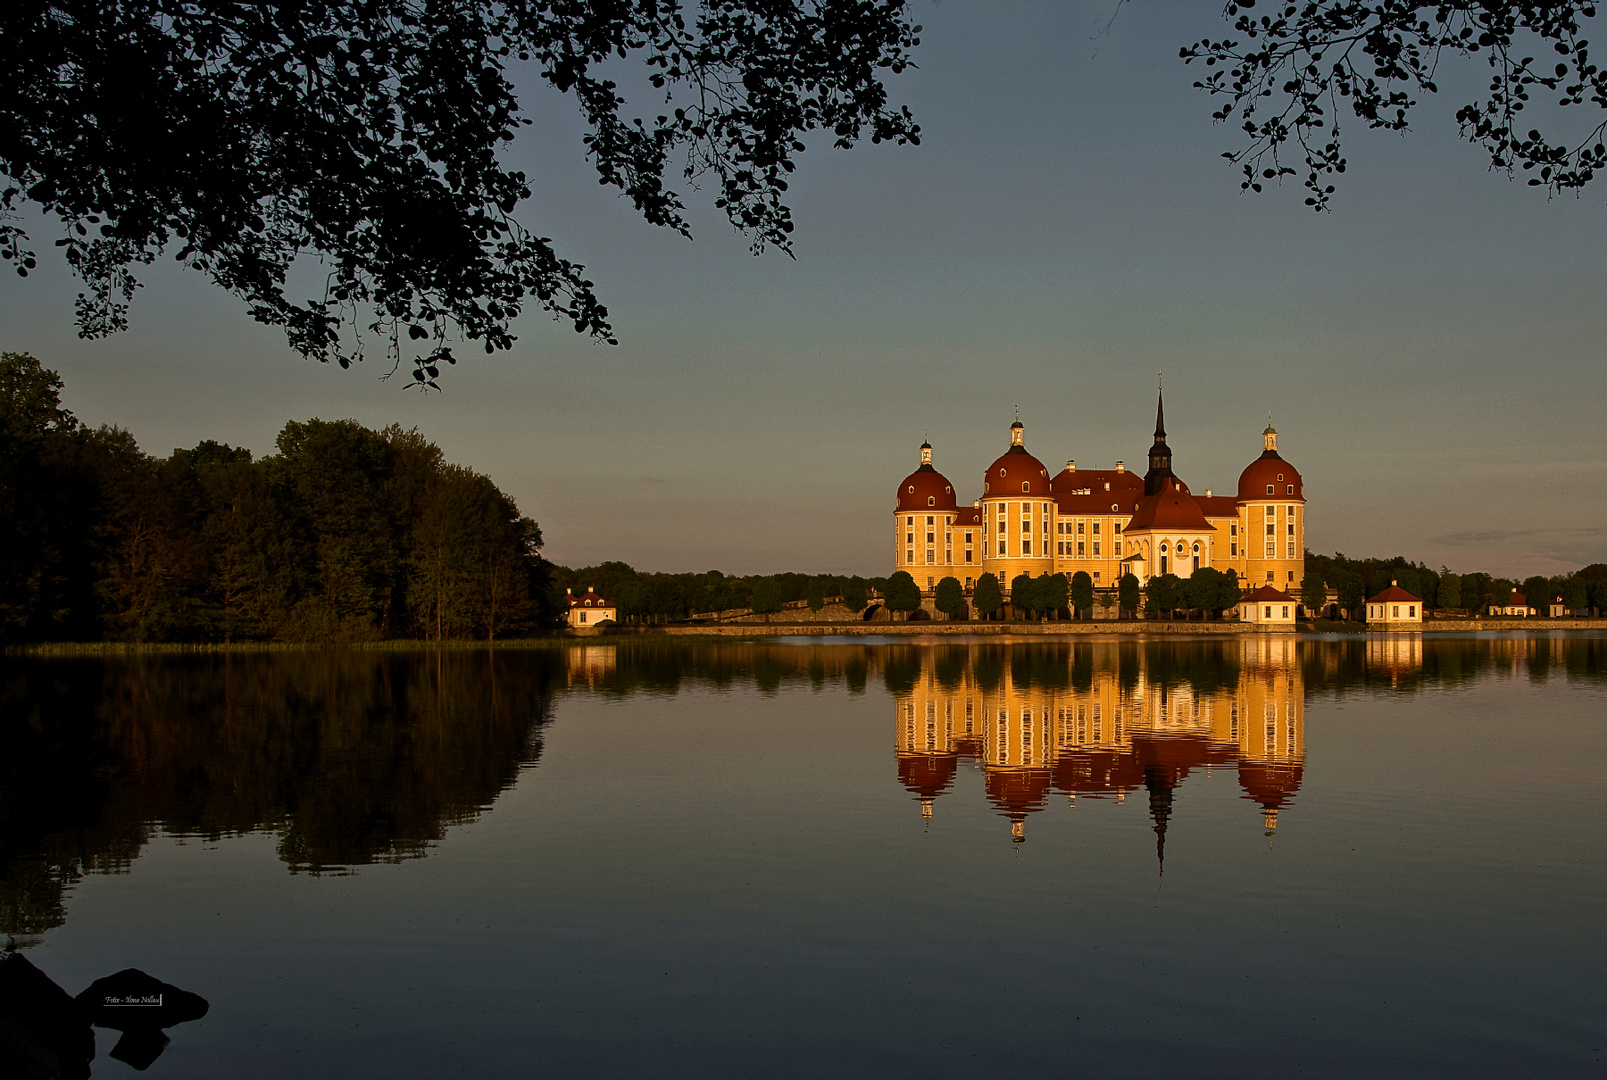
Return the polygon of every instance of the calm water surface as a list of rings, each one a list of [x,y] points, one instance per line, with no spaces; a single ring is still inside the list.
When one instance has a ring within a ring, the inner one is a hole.
[[[169,1077],[529,1075],[1008,1076],[1124,1070],[1134,1076],[1601,1076],[1606,1045],[1607,635],[1526,633],[1445,639],[1377,638],[875,644],[625,642],[528,651],[7,660],[0,667],[0,928],[69,993],[129,965],[207,996],[211,1014],[179,1028],[148,1074]],[[128,1074],[102,1030],[95,1076]]]

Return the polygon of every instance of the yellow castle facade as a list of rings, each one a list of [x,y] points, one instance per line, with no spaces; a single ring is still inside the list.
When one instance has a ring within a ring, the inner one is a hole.
[[[1015,420],[1007,450],[983,473],[980,498],[962,506],[952,483],[934,468],[932,446],[923,442],[919,467],[898,486],[894,511],[894,569],[909,572],[923,592],[930,593],[943,577],[955,576],[969,595],[982,574],[993,573],[1006,592],[1016,576],[1087,572],[1098,590],[1114,588],[1125,573],[1133,573],[1141,583],[1168,572],[1184,579],[1200,568],[1233,569],[1246,589],[1269,584],[1285,589],[1296,588],[1304,573],[1306,506],[1300,473],[1278,454],[1277,433],[1269,424],[1262,434],[1263,452],[1243,470],[1233,495],[1196,494],[1172,472],[1172,452],[1166,441],[1163,402],[1159,402],[1148,471],[1140,477],[1119,460],[1112,470],[1079,470],[1073,458],[1055,475],[1026,449],[1024,424]]]

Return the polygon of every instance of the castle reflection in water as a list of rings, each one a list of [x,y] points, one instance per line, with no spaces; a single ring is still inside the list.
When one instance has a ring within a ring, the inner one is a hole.
[[[1284,636],[1233,640],[1214,648],[1191,642],[1187,651],[1111,641],[1052,651],[1030,646],[977,647],[949,655],[942,645],[923,649],[918,677],[896,700],[895,739],[898,779],[919,801],[922,815],[932,816],[936,800],[950,790],[962,762],[981,769],[987,801],[1007,820],[1013,840],[1025,841],[1029,816],[1047,808],[1052,797],[1124,800],[1140,791],[1147,799],[1161,859],[1175,792],[1195,769],[1235,768],[1244,799],[1253,804],[1269,834],[1300,788],[1304,767],[1304,688],[1298,641]]]

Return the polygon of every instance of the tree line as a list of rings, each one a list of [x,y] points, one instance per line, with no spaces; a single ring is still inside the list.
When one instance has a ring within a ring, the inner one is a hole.
[[[1327,593],[1330,588],[1337,594],[1337,607],[1345,618],[1360,618],[1367,598],[1382,592],[1393,583],[1421,600],[1424,609],[1477,614],[1494,605],[1503,606],[1514,590],[1524,595],[1528,605],[1544,616],[1550,603],[1560,597],[1565,608],[1571,611],[1607,609],[1607,564],[1596,563],[1567,574],[1551,576],[1535,575],[1521,580],[1478,572],[1458,574],[1443,568],[1438,572],[1400,556],[1387,559],[1351,559],[1340,553],[1327,557],[1306,551],[1305,572],[1299,599],[1308,612],[1321,612],[1328,604]]]
[[[759,614],[777,614],[789,603],[801,602],[818,613],[829,599],[838,598],[851,613],[858,614],[868,606],[873,596],[886,590],[888,578],[845,575],[789,573],[743,576],[727,575],[718,570],[695,573],[663,573],[640,571],[619,560],[573,569],[560,565],[550,566],[548,600],[553,610],[564,611],[568,590],[580,595],[590,588],[615,603],[621,623],[650,624],[680,620],[694,614],[746,609]]]
[[[548,619],[547,565],[539,556],[541,531],[488,477],[445,461],[442,451],[414,429],[370,429],[352,420],[289,421],[276,439],[276,453],[256,460],[248,449],[208,440],[160,459],[142,451],[129,431],[83,425],[61,403],[62,379],[30,355],[0,353],[0,549],[0,636],[6,641],[357,641],[384,638],[486,638],[540,626]]]

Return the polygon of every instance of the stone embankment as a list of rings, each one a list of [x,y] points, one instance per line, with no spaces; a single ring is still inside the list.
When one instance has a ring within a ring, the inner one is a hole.
[[[820,618],[796,619],[777,615],[773,622],[708,623],[643,627],[624,626],[608,631],[574,629],[567,632],[572,636],[635,635],[760,637],[777,636],[1013,636],[1058,637],[1085,635],[1195,635],[1284,634],[1308,632],[1294,626],[1272,626],[1232,621],[1182,621],[1116,620],[1033,622],[963,622],[926,620],[903,622],[828,621]],[[1607,628],[1607,618],[1504,618],[1431,620],[1410,629],[1377,630],[1373,633],[1450,633],[1480,631],[1529,632]]]

